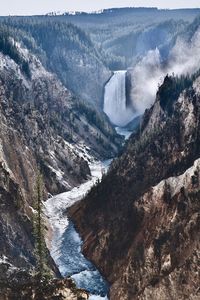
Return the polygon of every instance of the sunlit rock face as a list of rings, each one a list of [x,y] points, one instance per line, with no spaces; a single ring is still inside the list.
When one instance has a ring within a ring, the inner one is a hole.
[[[80,102],[60,81],[54,74],[47,71],[38,58],[30,51],[18,43],[16,50],[18,54],[26,59],[29,70],[29,77],[11,57],[0,54],[0,196],[1,200],[0,215],[0,255],[6,255],[15,267],[30,267],[35,265],[33,229],[32,224],[34,192],[33,194],[38,169],[43,175],[45,190],[45,199],[48,194],[54,194],[68,190],[89,179],[91,174],[88,163],[84,158],[84,153],[93,149],[94,156],[99,157],[108,150],[104,149],[105,142],[109,148],[112,143],[97,126],[89,123],[86,115],[80,112]],[[105,132],[114,132],[109,124]],[[101,134],[101,145],[97,142]],[[82,104],[81,108],[88,109]]]
[[[199,258],[199,233],[200,221],[199,217],[200,165],[199,159],[200,155],[200,78],[195,79],[187,88],[181,90],[179,84],[185,84],[184,80],[180,80],[167,76],[159,89],[155,103],[151,108],[145,112],[139,131],[130,137],[123,154],[111,164],[111,169],[98,186],[91,191],[83,202],[76,205],[70,210],[79,231],[84,240],[84,252],[102,271],[111,284],[110,299],[128,300],[167,299],[182,299],[186,297],[193,299],[198,299],[199,269],[197,262]]]

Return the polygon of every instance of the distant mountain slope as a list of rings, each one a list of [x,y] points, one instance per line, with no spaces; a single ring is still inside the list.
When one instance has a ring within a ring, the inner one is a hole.
[[[50,64],[60,77],[64,83],[74,85],[74,91],[78,88],[78,92],[83,92],[82,96],[87,96],[87,100],[92,98],[96,100],[97,96],[93,93],[88,94],[88,90],[82,86],[77,86],[77,82],[74,76],[76,67],[78,72],[80,72],[79,79],[82,79],[84,84],[83,69],[84,64],[86,74],[93,84],[99,97],[103,94],[99,90],[99,85],[102,85],[110,75],[104,66],[106,66],[112,70],[124,69],[132,65],[136,61],[138,56],[155,47],[161,47],[170,43],[174,36],[179,33],[188,24],[193,22],[195,18],[199,16],[200,9],[159,10],[155,8],[122,8],[104,10],[100,13],[89,14],[83,13],[56,15],[36,16],[30,17],[0,18],[1,22],[13,23],[14,27],[19,27],[29,31],[39,40],[39,46],[43,46],[51,52],[51,57],[48,56]],[[73,65],[66,55],[66,46],[76,35],[76,51],[69,52]],[[45,35],[55,37],[55,43],[48,48],[49,42],[46,43]],[[79,51],[81,46],[82,54],[85,53],[90,57],[89,61],[83,54],[83,65],[81,66],[80,60],[81,54]],[[99,68],[98,77],[93,72],[91,67],[96,64]],[[70,73],[66,73],[67,64],[71,71],[71,78],[68,78]],[[41,39],[40,33],[44,30],[48,26],[49,33],[47,29]],[[78,26],[81,30],[75,27],[73,28],[69,23]],[[92,72],[94,78],[90,77],[90,72]],[[88,34],[84,35],[82,30]],[[89,45],[88,44],[88,36],[90,40]],[[61,51],[57,49],[61,46]]]
[[[150,108],[155,99],[158,88],[162,83],[167,74],[174,75],[183,76],[187,74],[191,75],[199,70],[200,62],[200,58],[199,54],[200,48],[200,19],[198,16],[193,22],[186,26],[183,22],[176,23],[171,21],[159,24],[150,28],[148,28],[140,35],[141,41],[141,58],[132,67],[128,68],[127,75],[127,101],[135,116],[142,115],[146,108]],[[152,50],[145,51],[148,47],[143,46],[146,44],[152,44]]]
[[[110,68],[115,70],[127,68],[135,62],[138,55],[143,54],[147,51],[163,45],[170,41],[176,33],[179,33],[183,27],[194,20],[200,13],[199,9],[160,10],[153,8],[122,8],[116,9],[114,8],[105,10],[98,14],[94,14],[78,13],[74,15],[66,14],[62,16],[51,16],[49,18],[55,21],[70,22],[84,29],[90,36],[95,45],[100,49],[105,62]],[[152,42],[155,38],[156,45]]]
[[[27,47],[37,55],[39,55],[41,61],[51,72],[55,73],[65,86],[72,91],[75,95],[99,108],[102,106],[104,85],[110,77],[111,73],[106,67],[103,62],[100,54],[91,41],[89,36],[82,30],[74,25],[63,22],[59,22],[43,17],[32,17],[28,18],[16,18],[2,19],[3,24],[6,24],[16,32],[16,38],[23,41]]]
[[[154,50],[158,47],[162,53],[162,57],[167,56],[175,41],[175,37],[183,32],[188,24],[199,14],[199,10],[178,10],[134,9],[124,8],[126,9],[116,9],[106,10],[99,14],[84,14],[52,16],[44,16],[0,18],[1,23],[6,24],[14,30],[16,38],[24,43],[26,47],[39,56],[43,64],[51,72],[55,73],[65,86],[82,99],[94,105],[100,110],[103,106],[104,86],[112,74],[110,70],[125,69],[133,65],[150,50]]]
[[[84,240],[84,252],[101,270],[111,284],[110,299],[128,300],[141,299],[182,299],[186,297],[197,300],[199,294],[198,279],[199,267],[196,262],[199,258],[199,231],[200,223],[199,214],[200,166],[199,162],[200,154],[200,81],[199,77],[189,84],[187,80],[167,77],[158,92],[156,101],[150,110],[146,111],[139,131],[131,136],[122,155],[112,163],[111,169],[99,185],[93,188],[84,201],[74,206],[71,210],[71,214]]]

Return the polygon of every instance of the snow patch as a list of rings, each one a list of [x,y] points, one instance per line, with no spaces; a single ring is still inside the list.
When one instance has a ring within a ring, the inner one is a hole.
[[[8,258],[6,257],[8,256],[2,255],[0,257],[0,264],[4,264],[8,265],[8,273],[12,273],[17,270],[18,270],[18,268],[14,266],[14,265],[10,263]]]
[[[0,257],[0,264],[9,264],[9,262],[8,258],[4,255],[3,255],[1,256]]]
[[[159,198],[159,195],[162,195],[163,191],[164,193],[164,188],[166,184],[170,188],[171,196],[172,197],[179,193],[182,187],[189,187],[191,183],[191,179],[194,174],[195,171],[200,172],[200,159],[197,159],[194,163],[194,165],[181,175],[176,177],[171,177],[167,179],[160,182],[157,186],[153,187],[153,194],[155,198]]]
[[[179,97],[178,102],[181,103],[180,111],[185,114],[186,114],[186,117],[184,118],[185,134],[186,136],[190,136],[191,129],[192,130],[195,126],[195,122],[196,118],[195,117],[194,106],[191,100],[190,102],[187,97],[186,97],[184,93]],[[191,137],[192,139],[192,136]]]

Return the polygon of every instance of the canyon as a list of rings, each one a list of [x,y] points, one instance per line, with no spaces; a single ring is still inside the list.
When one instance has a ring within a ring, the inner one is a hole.
[[[199,244],[200,154],[200,109],[199,10],[175,10],[139,9],[124,8],[103,11],[97,14],[86,14],[82,13],[24,17],[0,17],[0,299],[5,300],[47,299],[90,300],[108,299],[117,300],[151,299],[156,300],[198,299],[200,266]],[[38,258],[36,254],[37,239],[34,234],[35,200],[35,187],[39,171],[42,175],[44,191],[42,195],[45,247],[45,268],[49,276],[42,279],[37,277]]]

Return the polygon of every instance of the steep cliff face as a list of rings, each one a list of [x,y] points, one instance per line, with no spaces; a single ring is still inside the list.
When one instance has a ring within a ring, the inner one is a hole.
[[[87,152],[91,152],[94,157],[108,157],[115,154],[120,143],[111,126],[101,118],[93,109],[74,97],[72,93],[64,87],[57,77],[46,70],[37,57],[10,37],[11,42],[15,56],[0,53],[0,203],[0,234],[1,238],[0,249],[0,256],[5,255],[10,262],[16,267],[30,268],[35,265],[32,221],[33,213],[33,191],[38,170],[43,174],[46,194],[53,194],[68,190],[88,179],[91,175],[87,158]],[[25,61],[27,68],[23,69],[18,62]],[[50,264],[56,274],[57,270],[49,257]],[[12,58],[17,57],[16,61]]]
[[[199,210],[199,199],[200,195],[199,190],[200,160],[196,160],[193,166],[180,176],[172,177],[162,181],[157,185],[151,188],[137,200],[134,206],[138,214],[142,215],[142,219],[140,227],[134,236],[126,257],[125,264],[123,267],[123,275],[118,278],[113,285],[111,291],[111,299],[183,299],[188,296],[191,299],[198,299],[199,295],[198,284],[199,286],[199,231],[200,227]]]
[[[74,25],[62,21],[58,19],[56,20],[42,16],[44,17],[20,18],[16,18],[1,20],[3,24],[5,23],[9,26],[11,26],[16,29],[23,30],[23,33],[18,33],[20,36],[20,40],[23,40],[28,48],[40,56],[42,63],[59,78],[66,88],[70,89],[74,94],[87,102],[92,103],[95,107],[100,109],[102,107],[104,87],[105,84],[111,76],[111,72],[105,65],[98,49],[92,42],[89,36],[82,30]]]
[[[57,171],[62,179],[67,181],[67,174],[69,182],[72,177],[75,183],[87,178],[89,171],[76,147],[78,143],[80,148],[83,141],[86,147],[93,148],[93,152],[97,156],[112,156],[117,150],[117,143],[120,144],[120,139],[115,143],[114,131],[110,125],[102,120],[91,108],[86,106],[72,95],[60,82],[55,76],[45,70],[37,58],[18,46],[21,53],[28,61],[31,74],[31,79],[22,73],[18,66],[13,60],[1,54],[1,120],[2,126],[1,135],[1,139],[6,141],[2,145],[6,144],[13,149],[3,149],[5,152],[4,158],[8,160],[8,167],[15,165],[9,160],[9,153],[16,153],[17,149],[14,144],[20,139],[23,148],[22,154],[25,154],[24,150],[27,151],[27,157],[33,151],[41,160],[41,164],[48,168],[49,164],[53,172]],[[63,173],[59,168],[66,168],[68,172]],[[98,144],[100,138],[102,139],[102,143]],[[95,114],[96,120],[91,119]],[[15,139],[12,137],[16,134]],[[14,142],[10,143],[11,139]],[[31,161],[29,156],[28,161]]]
[[[198,78],[184,90],[184,84],[180,86],[180,82],[174,78],[166,77],[164,84],[160,87],[155,103],[150,110],[146,111],[139,131],[131,137],[122,156],[113,162],[110,170],[99,185],[93,188],[85,200],[74,206],[71,210],[72,216],[84,240],[84,253],[98,265],[103,273],[111,284],[110,299],[182,299],[186,298],[195,299],[199,297],[198,281],[199,267],[199,232],[200,222],[199,215],[200,161],[200,136],[199,132],[200,110],[200,78]]]
[[[58,76],[65,86],[75,93],[76,95],[100,108],[102,107],[104,86],[112,74],[109,69],[104,65],[101,56],[95,48],[90,39],[85,33],[85,32],[73,25],[64,23],[47,23],[42,22],[31,29],[31,33],[46,55],[47,61],[47,66]]]

